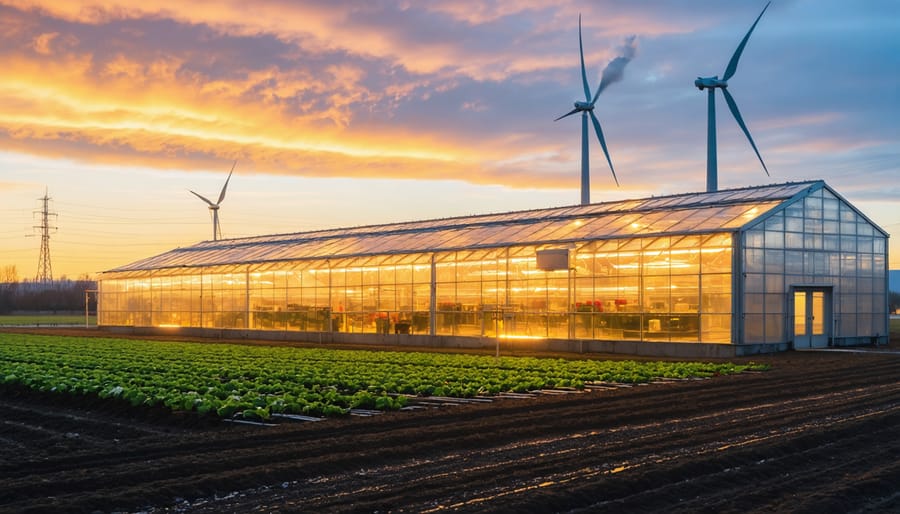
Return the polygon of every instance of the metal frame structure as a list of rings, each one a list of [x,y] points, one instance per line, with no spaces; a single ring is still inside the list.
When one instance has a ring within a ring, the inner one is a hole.
[[[740,346],[751,352],[791,349],[797,334],[790,295],[799,288],[827,288],[833,301],[828,346],[887,341],[887,234],[820,180],[545,209],[204,242],[174,250],[105,272],[99,278],[98,325],[109,327],[167,327],[311,334],[414,335],[430,338],[593,341]]]

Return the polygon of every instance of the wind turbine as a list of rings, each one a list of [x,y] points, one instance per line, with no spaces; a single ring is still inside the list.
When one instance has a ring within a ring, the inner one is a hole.
[[[581,17],[579,14],[579,45],[582,82],[586,100],[574,102],[574,109],[553,121],[557,121],[576,113],[581,112],[582,116],[582,144],[581,167],[581,205],[590,204],[589,142],[588,129],[588,118],[589,116],[604,153],[617,186],[619,185],[607,148],[600,124],[593,111],[595,104],[600,93],[610,83],[622,77],[607,79],[604,69],[604,76],[596,93],[592,97],[587,79],[584,61],[581,27]],[[621,68],[631,59],[630,55],[622,62]]]
[[[701,90],[708,89],[708,134],[707,169],[707,192],[717,191],[717,161],[715,100],[714,93],[716,89],[720,89],[735,119],[748,139],[767,175],[769,175],[767,168],[761,157],[748,129],[743,120],[734,99],[727,89],[728,85],[727,81],[735,74],[740,57],[749,38],[754,29],[771,2],[768,2],[735,51],[721,79],[717,76],[709,77],[698,77],[694,85]]]
[[[202,200],[208,205],[213,218],[213,242],[221,238],[221,230],[219,222],[218,211],[222,202],[225,197],[227,187],[237,161],[235,161],[218,198],[217,202],[214,203],[203,196],[191,190],[188,190]]]

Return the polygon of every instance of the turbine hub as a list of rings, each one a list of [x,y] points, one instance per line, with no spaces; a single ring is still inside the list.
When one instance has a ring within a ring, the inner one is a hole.
[[[695,81],[695,86],[702,90],[705,88],[727,88],[727,81],[719,79],[717,75],[713,77],[698,77]]]
[[[595,107],[592,103],[586,102],[576,101],[575,103],[574,101],[574,106],[577,110],[582,111],[587,111],[591,110]]]

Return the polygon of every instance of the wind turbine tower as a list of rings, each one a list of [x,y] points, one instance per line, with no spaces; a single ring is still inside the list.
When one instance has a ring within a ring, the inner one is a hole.
[[[753,31],[771,2],[765,6],[736,49],[721,79],[717,76],[707,77],[698,77],[694,85],[700,90],[708,89],[708,113],[707,192],[717,191],[717,159],[716,136],[715,90],[720,89],[732,114],[749,141],[767,175],[769,175],[767,168],[744,122],[734,99],[727,89],[729,79],[735,74],[740,57]]]
[[[213,223],[213,241],[216,241],[222,237],[218,213],[220,206],[225,197],[226,190],[237,161],[235,161],[218,198],[217,202],[214,203],[205,197],[191,190],[188,190],[207,204],[212,215]]]
[[[50,225],[50,217],[57,217],[57,213],[49,211],[49,201],[51,200],[45,188],[45,195],[37,200],[42,201],[42,209],[33,212],[41,215],[41,224],[33,227],[35,229],[40,229],[41,237],[41,245],[38,266],[38,270],[35,278],[35,282],[48,283],[53,281],[52,266],[50,255],[49,243],[50,239],[50,231],[58,228]]]

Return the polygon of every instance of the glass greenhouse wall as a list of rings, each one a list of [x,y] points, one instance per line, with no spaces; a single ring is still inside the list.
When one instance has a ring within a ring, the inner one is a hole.
[[[178,326],[373,333],[386,332],[495,337],[499,335],[521,337],[730,342],[732,235],[716,234],[603,241],[583,245],[570,256],[572,267],[549,272],[537,268],[537,246],[403,255],[393,255],[184,270],[101,280],[101,325],[144,326]]]
[[[743,236],[744,329],[743,342],[760,343],[804,339],[806,347],[825,346],[829,338],[835,345],[871,342],[887,335],[887,236],[851,206],[826,188],[820,188],[789,204],[744,231]],[[823,336],[819,342],[806,340],[815,335]]]
[[[802,329],[811,334],[828,322],[828,343],[840,338],[849,343],[886,333],[886,235],[819,181],[553,209],[203,243],[150,258],[101,274],[99,321],[100,326],[169,327],[367,334],[411,334],[441,336],[695,343],[786,343]],[[827,316],[813,317],[823,306],[830,308]]]

